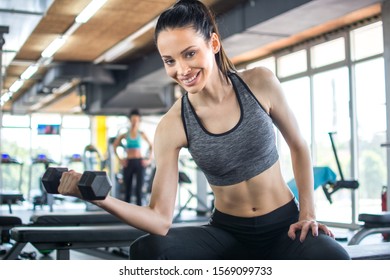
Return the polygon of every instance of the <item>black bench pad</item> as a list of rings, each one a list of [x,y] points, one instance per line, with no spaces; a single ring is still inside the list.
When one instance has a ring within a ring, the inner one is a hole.
[[[364,221],[365,223],[382,224],[389,224],[390,226],[390,212],[386,211],[386,212],[377,213],[373,214],[369,214],[365,213],[359,214],[359,218],[358,216],[359,221]]]
[[[22,225],[22,221],[19,217],[13,216],[0,216],[0,227],[6,227],[10,228],[14,226],[21,225]]]
[[[88,225],[111,224],[125,224],[121,220],[114,216],[108,213],[103,211],[98,212],[84,213],[69,213],[59,214],[57,213],[41,215],[35,215],[31,216],[30,221],[33,226],[71,226]]]

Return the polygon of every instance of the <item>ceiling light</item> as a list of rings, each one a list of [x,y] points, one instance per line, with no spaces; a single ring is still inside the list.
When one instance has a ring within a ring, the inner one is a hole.
[[[63,36],[61,36],[52,41],[52,42],[41,54],[42,57],[47,57],[45,58],[51,57],[62,47],[65,42],[67,37]]]
[[[34,65],[31,65],[22,73],[20,77],[22,78],[20,79],[26,80],[30,79],[37,71],[39,67],[37,64],[32,64]]]
[[[63,35],[64,36],[69,36],[73,34],[82,24],[77,22],[75,22]]]
[[[106,1],[107,0],[92,0],[88,6],[76,17],[75,21],[78,23],[85,23],[102,7]]]
[[[2,95],[0,101],[0,105],[2,106],[9,101],[12,97],[13,93],[11,92],[6,92],[6,93]]]
[[[20,79],[18,80],[17,80],[13,83],[9,89],[9,91],[14,93],[15,92],[16,92],[23,86],[24,82],[25,81]]]

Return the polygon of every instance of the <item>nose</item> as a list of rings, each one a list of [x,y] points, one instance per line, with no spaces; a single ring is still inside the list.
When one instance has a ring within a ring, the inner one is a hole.
[[[178,73],[179,75],[183,75],[184,76],[189,74],[191,70],[191,69],[188,64],[182,61],[178,63]]]

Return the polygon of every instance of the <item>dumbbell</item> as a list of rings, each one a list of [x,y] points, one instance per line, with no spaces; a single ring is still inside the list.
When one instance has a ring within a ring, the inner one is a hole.
[[[78,187],[82,196],[83,200],[104,200],[111,189],[111,183],[105,171],[85,171],[82,175],[78,183]],[[51,194],[59,194],[58,189],[60,182],[61,177],[63,172],[67,172],[69,168],[61,167],[49,167],[45,172],[42,178],[42,183],[46,191]]]

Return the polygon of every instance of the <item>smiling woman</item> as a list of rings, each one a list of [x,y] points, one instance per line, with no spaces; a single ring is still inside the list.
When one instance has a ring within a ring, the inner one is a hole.
[[[287,104],[279,82],[271,72],[264,68],[256,68],[238,73],[224,52],[212,13],[202,2],[193,0],[181,0],[160,15],[156,27],[155,41],[168,75],[187,91],[169,110],[160,121],[156,130],[154,141],[156,169],[149,206],[140,206],[121,201],[109,195],[103,200],[92,202],[133,226],[150,233],[132,243],[130,255],[132,259],[350,259],[347,253],[333,238],[333,233],[324,225],[316,222],[313,195],[313,178],[311,161],[307,145],[300,133],[297,121]],[[182,148],[187,148],[197,165],[204,173],[215,196],[215,209],[208,224],[200,227],[189,227],[171,228],[178,185],[178,157]],[[279,128],[290,149],[295,178],[299,192],[299,205],[282,176],[275,140],[274,124]],[[59,189],[59,193],[81,197],[77,187],[81,174],[72,171],[63,173]]]

